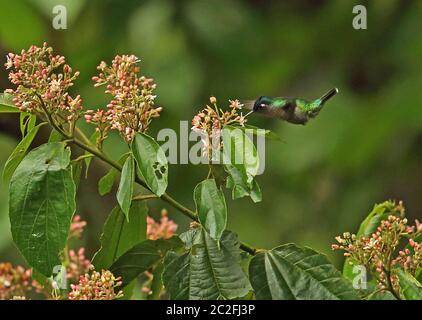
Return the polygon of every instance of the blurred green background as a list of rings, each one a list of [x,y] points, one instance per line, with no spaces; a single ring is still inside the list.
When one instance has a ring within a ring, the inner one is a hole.
[[[0,0],[0,61],[3,66],[6,53],[47,41],[59,53],[65,55],[73,68],[81,71],[81,76],[72,91],[81,93],[85,105],[94,108],[104,106],[109,98],[99,89],[94,89],[90,80],[101,60],[110,61],[116,54],[133,53],[141,58],[143,73],[154,78],[158,85],[158,103],[165,108],[159,121],[153,121],[152,135],[164,127],[179,128],[179,120],[189,120],[207,102],[210,95],[215,95],[223,106],[229,98],[252,99],[261,95],[283,95],[315,98],[333,86],[339,87],[341,93],[330,102],[317,119],[302,127],[257,117],[250,117],[249,123],[272,130],[282,137],[283,141],[267,141],[266,170],[258,179],[263,191],[263,202],[254,206],[250,199],[228,200],[230,228],[238,233],[241,239],[256,246],[269,248],[289,241],[310,246],[328,254],[337,265],[341,265],[341,255],[329,252],[334,236],[346,230],[354,231],[375,203],[388,199],[405,200],[409,218],[421,217],[422,206],[422,38],[421,1],[384,0],[380,1],[349,1],[297,0],[293,1],[237,0],[137,0]],[[89,222],[84,240],[89,256],[98,249],[101,226],[116,201],[112,194],[101,199],[95,185],[106,169],[97,160],[79,190],[78,213]],[[206,176],[207,168],[193,165],[171,165],[168,191],[183,203],[193,208],[192,191],[195,185]],[[23,262],[11,240],[7,208],[7,185],[0,185],[0,261]],[[0,163],[1,167],[19,139],[18,117],[3,114],[0,118]],[[352,7],[357,4],[365,4],[368,10],[368,30],[354,30],[352,26]],[[68,13],[68,30],[55,30],[52,26],[52,8],[58,4],[66,5]],[[126,149],[115,134],[107,143],[107,152],[117,158]],[[168,206],[169,214],[184,230],[190,222]],[[156,217],[165,204],[159,201],[150,201],[151,214]],[[9,86],[5,70],[0,68],[0,91]],[[44,142],[49,133],[44,130],[33,146]]]

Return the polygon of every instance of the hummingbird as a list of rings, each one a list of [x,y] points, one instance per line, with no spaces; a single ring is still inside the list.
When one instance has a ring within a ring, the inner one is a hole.
[[[278,118],[294,124],[300,124],[304,125],[312,118],[316,117],[328,100],[338,93],[338,88],[333,88],[319,98],[314,100],[310,100],[297,98],[262,96],[255,100],[246,101],[243,103],[245,108],[251,110],[251,113],[256,113],[265,115],[274,118]]]

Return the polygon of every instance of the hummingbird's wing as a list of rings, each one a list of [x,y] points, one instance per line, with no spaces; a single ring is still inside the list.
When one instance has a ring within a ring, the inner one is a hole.
[[[255,102],[255,100],[242,100],[241,103],[243,104],[242,109],[253,110]]]

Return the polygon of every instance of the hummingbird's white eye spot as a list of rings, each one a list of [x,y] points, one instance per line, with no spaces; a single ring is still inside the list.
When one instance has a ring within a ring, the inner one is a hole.
[[[260,107],[265,107],[265,104],[260,104]]]

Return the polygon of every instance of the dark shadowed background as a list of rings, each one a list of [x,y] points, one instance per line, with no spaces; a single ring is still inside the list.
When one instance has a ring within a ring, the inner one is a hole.
[[[151,133],[153,137],[160,128],[179,128],[179,120],[189,120],[207,102],[210,95],[215,95],[222,105],[230,98],[254,98],[261,95],[283,95],[315,98],[333,86],[340,88],[340,94],[330,101],[317,119],[302,127],[257,117],[249,117],[249,123],[275,131],[284,141],[267,141],[266,170],[258,179],[263,191],[263,202],[254,206],[250,199],[231,201],[228,193],[229,227],[247,242],[266,249],[289,241],[311,246],[328,254],[340,267],[341,255],[329,251],[334,236],[346,230],[354,231],[375,203],[388,199],[405,200],[409,218],[421,217],[422,206],[422,37],[421,1],[384,0],[380,1],[349,1],[297,0],[293,1],[177,0],[124,1],[110,0],[0,0],[0,61],[3,66],[7,53],[47,41],[57,53],[65,55],[69,64],[82,73],[73,90],[81,94],[88,108],[104,107],[109,98],[99,88],[93,89],[91,79],[100,60],[110,61],[116,54],[133,53],[142,59],[142,71],[156,80],[159,105],[165,107],[160,120],[153,122]],[[97,181],[107,170],[96,160],[78,193],[78,212],[89,224],[84,238],[89,256],[98,249],[101,226],[116,201],[113,195],[102,198],[97,193]],[[205,166],[171,165],[168,190],[184,203],[193,208],[192,189],[208,173]],[[0,185],[0,261],[23,262],[11,239],[8,216],[8,185]],[[19,140],[18,116],[2,114],[0,118],[0,163],[1,167]],[[357,4],[365,4],[368,10],[368,30],[355,30],[352,26],[352,7]],[[55,30],[52,26],[52,8],[59,3],[68,9],[68,30]],[[190,222],[172,208],[159,201],[150,201],[151,215],[157,217],[164,205],[183,231]],[[126,148],[114,134],[106,144],[107,153],[117,158]],[[9,86],[5,69],[0,68],[0,91]],[[46,128],[33,145],[41,144],[49,134]]]

